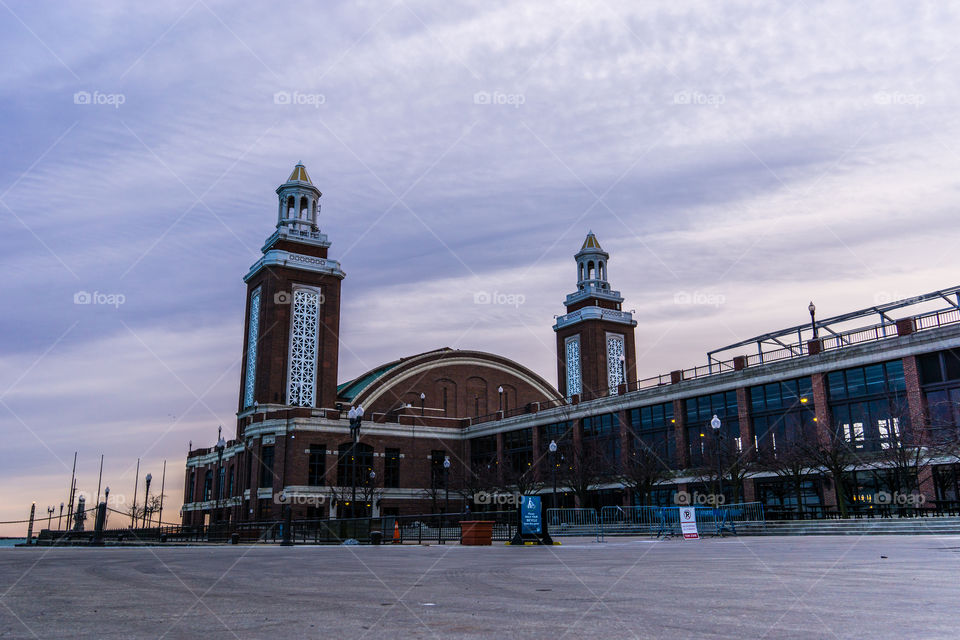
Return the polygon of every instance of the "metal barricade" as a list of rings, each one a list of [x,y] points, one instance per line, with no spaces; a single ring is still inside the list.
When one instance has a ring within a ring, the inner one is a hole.
[[[654,535],[658,537],[676,535],[680,534],[679,507],[636,506],[632,507],[608,506],[602,508],[600,516],[600,530],[598,539],[602,540],[605,535]],[[714,507],[700,506],[694,507],[698,530],[702,533],[713,533],[721,536],[724,531],[737,532],[737,527],[752,529],[758,527],[762,529],[765,524],[763,505],[759,502],[751,502]]]
[[[549,508],[546,512],[546,518],[550,537],[565,536],[597,536],[598,542],[600,538],[600,522],[597,511],[593,509],[575,508]]]
[[[601,509],[601,539],[606,535],[646,535],[667,536],[679,533],[679,510],[675,507],[637,506],[632,507],[608,506]]]

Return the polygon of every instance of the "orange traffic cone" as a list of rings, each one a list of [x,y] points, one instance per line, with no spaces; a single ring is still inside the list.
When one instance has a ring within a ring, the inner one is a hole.
[[[400,532],[398,520],[395,520],[395,524],[393,536],[393,543],[400,543]]]

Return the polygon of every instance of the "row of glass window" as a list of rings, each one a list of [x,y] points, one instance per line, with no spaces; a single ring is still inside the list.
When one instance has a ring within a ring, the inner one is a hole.
[[[827,376],[827,381],[830,401],[858,398],[886,394],[895,394],[906,389],[903,366],[901,359],[888,362],[830,372]]]

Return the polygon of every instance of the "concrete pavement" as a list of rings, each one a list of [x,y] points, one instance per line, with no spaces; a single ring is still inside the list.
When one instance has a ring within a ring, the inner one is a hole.
[[[565,540],[563,546],[550,548],[430,546],[340,547],[219,546],[164,548],[21,548],[0,550],[0,638],[66,637],[117,638],[475,638],[498,637],[521,638],[954,638],[959,637],[957,606],[960,600],[960,537],[916,536],[730,538],[695,541],[615,539],[601,545],[589,540]]]

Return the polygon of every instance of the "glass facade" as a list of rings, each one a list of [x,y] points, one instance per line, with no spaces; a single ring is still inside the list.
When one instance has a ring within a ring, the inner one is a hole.
[[[821,495],[821,481],[817,479],[802,480],[800,487],[800,498],[798,502],[797,488],[791,480],[781,478],[756,480],[756,499],[764,504],[766,509],[771,510],[770,516],[774,518],[789,517],[799,513],[798,505],[802,505],[805,510],[817,510],[822,506]]]
[[[561,447],[571,444],[573,440],[573,421],[564,421],[556,423],[541,426],[540,439],[542,448],[546,450],[550,442],[554,441]]]
[[[631,433],[631,441],[634,452],[643,449],[650,451],[661,459],[667,465],[674,467],[677,462],[674,432],[675,426],[675,421],[672,402],[659,404],[630,410],[627,414],[627,418]]]
[[[935,433],[947,435],[960,426],[960,350],[954,349],[924,355],[917,358],[924,399],[931,426]]]
[[[909,418],[905,390],[905,382],[902,361],[896,360],[888,362],[831,372],[827,376],[830,405],[834,429],[855,448],[868,451],[888,448],[898,441],[902,429],[908,426]]]
[[[721,438],[735,445],[736,450],[741,450],[739,415],[736,391],[732,390],[688,399],[685,401],[686,417],[686,426],[691,466],[701,466],[713,463],[711,456],[716,454],[715,443],[711,440],[715,437],[710,423],[713,415],[717,415],[721,422]]]
[[[595,451],[601,453],[610,463],[615,464],[619,462],[621,449],[620,440],[620,426],[617,414],[610,413],[588,417],[582,419],[583,433],[583,447],[593,447]]]
[[[752,422],[754,429],[754,444],[758,452],[777,453],[778,443],[782,449],[787,442],[796,442],[814,434],[815,419],[811,379],[806,377],[793,380],[750,387],[749,392]]]

